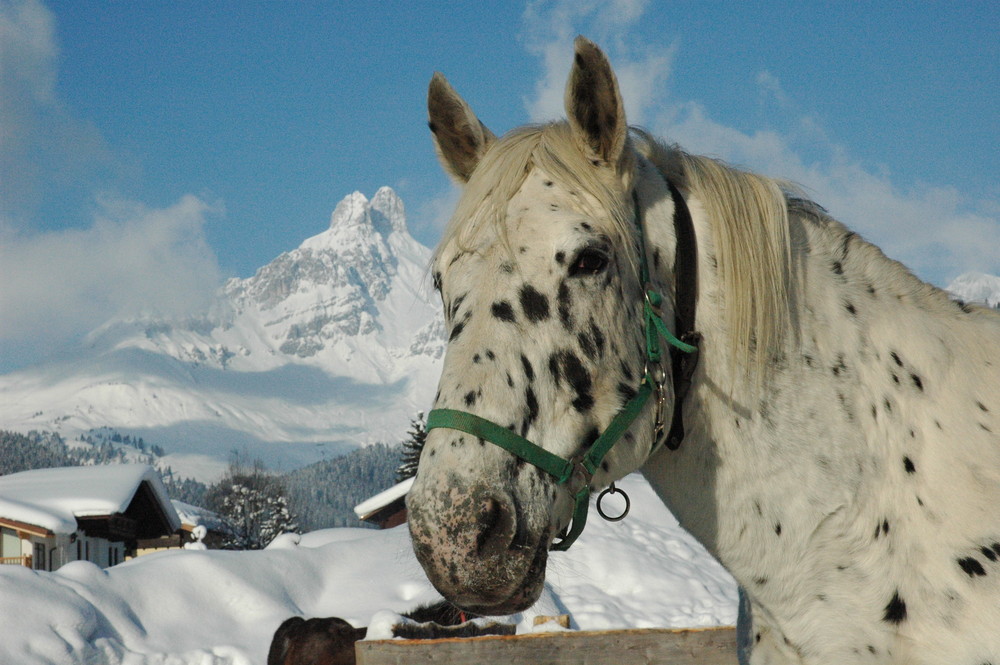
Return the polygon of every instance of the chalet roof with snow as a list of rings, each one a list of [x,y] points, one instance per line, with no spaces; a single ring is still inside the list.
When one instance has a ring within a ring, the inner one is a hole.
[[[391,513],[396,513],[405,509],[405,498],[415,479],[411,477],[365,500],[354,507],[354,512],[362,521],[381,522]]]
[[[0,518],[37,526],[55,533],[73,533],[95,518],[123,515],[139,522],[139,537],[145,537],[146,532],[172,532],[180,528],[181,522],[171,503],[158,473],[148,465],[122,464],[33,470],[0,476]]]

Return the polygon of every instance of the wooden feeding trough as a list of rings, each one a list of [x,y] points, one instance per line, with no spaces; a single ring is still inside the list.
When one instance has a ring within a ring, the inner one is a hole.
[[[515,636],[493,636],[458,639],[441,639],[358,641],[355,646],[358,665],[626,665],[732,665],[737,662],[735,627],[702,629],[648,629],[538,633]]]

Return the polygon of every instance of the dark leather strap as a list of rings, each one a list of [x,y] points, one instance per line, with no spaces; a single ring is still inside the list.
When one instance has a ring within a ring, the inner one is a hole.
[[[698,260],[696,239],[690,211],[683,197],[675,186],[668,181],[668,186],[675,206],[674,221],[676,239],[674,269],[675,295],[675,334],[681,341],[700,348],[701,335],[695,331],[696,307],[698,291]],[[666,438],[666,446],[675,451],[680,445],[685,435],[683,420],[683,404],[691,385],[692,377],[697,365],[699,352],[685,353],[671,348],[672,375],[674,390],[674,406],[671,427]]]

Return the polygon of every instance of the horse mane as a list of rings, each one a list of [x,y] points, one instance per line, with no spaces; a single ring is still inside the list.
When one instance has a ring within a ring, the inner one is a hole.
[[[662,143],[643,131],[632,129],[638,138],[636,146],[640,153],[656,166],[663,176],[688,195],[695,195],[711,221],[712,239],[716,256],[730,355],[734,366],[746,368],[746,378],[753,378],[758,386],[763,379],[765,365],[782,354],[790,325],[791,273],[790,208],[805,214],[826,216],[819,206],[803,199],[788,199],[798,189],[791,183],[740,170],[713,158],[688,154],[676,146]]]
[[[790,318],[790,275],[789,202],[785,191],[795,191],[790,184],[731,167],[716,159],[691,155],[672,145],[663,144],[641,129],[633,128],[629,146],[654,165],[663,177],[688,195],[695,195],[710,218],[732,366],[745,367],[745,377],[760,386],[765,366],[783,351]],[[474,251],[477,238],[489,229],[506,244],[506,205],[519,189],[531,168],[536,166],[573,189],[585,192],[603,209],[588,210],[612,242],[627,249],[628,261],[637,261],[629,182],[622,192],[621,180],[606,181],[586,158],[566,122],[529,125],[508,132],[485,153],[465,187],[457,208],[444,232],[434,257],[452,241],[466,251]],[[628,181],[635,168],[626,163],[625,174]]]

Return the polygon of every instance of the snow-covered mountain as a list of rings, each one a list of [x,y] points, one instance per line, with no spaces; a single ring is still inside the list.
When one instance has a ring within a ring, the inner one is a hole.
[[[946,290],[953,296],[966,302],[974,302],[1000,309],[1000,277],[976,272],[969,272],[961,275],[953,280]]]
[[[390,188],[381,188],[370,201],[356,191],[336,205],[328,229],[275,259],[250,278],[229,280],[221,290],[213,310],[183,321],[145,317],[112,321],[91,334],[83,347],[55,362],[0,376],[0,428],[52,430],[71,438],[77,433],[105,425],[138,436],[171,452],[165,460],[179,471],[205,478],[217,471],[234,448],[282,468],[294,467],[371,441],[399,441],[415,411],[428,408],[435,389],[444,345],[439,301],[430,286],[426,268],[431,252],[409,235],[403,203]]]

